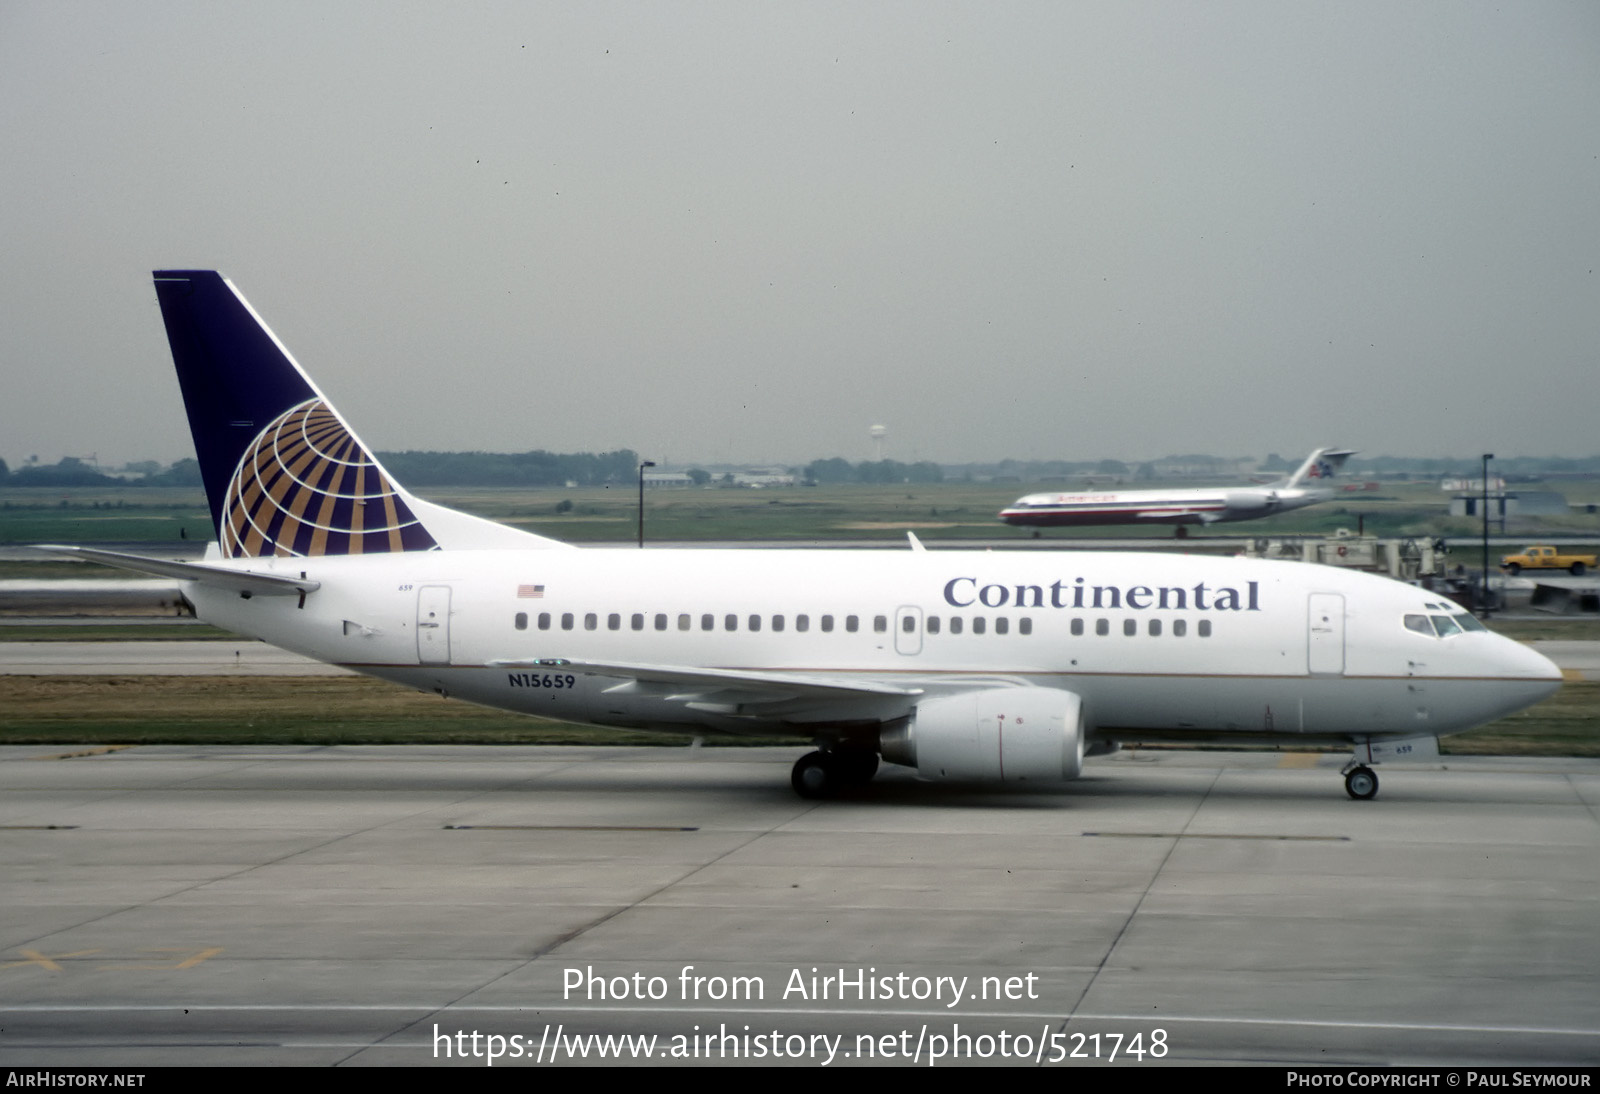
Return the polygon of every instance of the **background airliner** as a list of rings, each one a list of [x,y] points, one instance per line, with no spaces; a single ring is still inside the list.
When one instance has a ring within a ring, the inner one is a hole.
[[[606,726],[807,735],[819,746],[795,763],[791,783],[802,796],[826,797],[871,778],[883,758],[931,779],[1058,782],[1079,775],[1084,758],[1131,741],[1268,741],[1351,746],[1345,789],[1358,799],[1377,793],[1372,759],[1504,716],[1554,692],[1561,675],[1542,655],[1492,633],[1445,600],[1387,579],[1299,563],[1115,553],[972,552],[884,551],[582,550],[426,502],[396,485],[231,284],[212,271],[158,271],[154,278],[218,535],[204,562],[177,562],[81,548],[57,548],[124,568],[178,578],[201,619],[308,655],[418,688],[502,708]]]
[[[1326,486],[1354,451],[1329,448],[1316,449],[1293,475],[1266,486],[1081,493],[1042,493],[1025,496],[999,514],[1007,524],[1022,526],[1077,526],[1127,524],[1204,524],[1250,520],[1311,505],[1333,495]]]

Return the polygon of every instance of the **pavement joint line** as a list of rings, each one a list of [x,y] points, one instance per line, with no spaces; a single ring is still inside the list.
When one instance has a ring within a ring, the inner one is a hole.
[[[1119,838],[1199,839],[1234,840],[1311,841],[1351,842],[1353,837],[1342,835],[1309,835],[1230,833],[1150,832],[1086,831],[1080,834],[1084,837]]]
[[[377,1012],[416,1011],[436,1014],[453,1012],[516,1013],[574,1012],[618,1014],[758,1014],[778,1016],[798,1014],[857,1017],[890,1015],[911,1018],[948,1016],[954,1012],[965,1018],[1030,1019],[1060,1019],[1067,1021],[1212,1024],[1314,1028],[1525,1035],[1545,1035],[1600,1038],[1600,1028],[1495,1025],[1464,1023],[1438,1023],[1181,1014],[1073,1012],[1051,1011],[951,1011],[945,1008],[893,1010],[878,1008],[696,1006],[613,1006],[593,1004],[382,1004],[171,1004],[49,1004],[0,1006],[0,1014],[64,1013],[255,1012]],[[364,1047],[392,1047],[382,1041]]]
[[[219,882],[231,880],[265,868],[276,866],[305,853],[317,851],[347,839],[361,836],[394,823],[398,819],[409,819],[438,808],[431,805],[419,808],[404,818],[384,818],[366,826],[339,833],[308,846],[298,847],[265,861],[251,863],[234,870],[198,880],[125,907],[109,909],[82,921],[56,927],[46,934],[30,940],[27,945],[36,947],[49,937],[67,930],[79,930],[138,908],[154,907],[176,896],[198,890]],[[244,769],[272,765],[275,761],[270,756],[240,761]],[[199,780],[213,778],[211,773],[196,774],[178,782],[185,787]],[[111,795],[107,800],[140,792],[137,788],[127,788]],[[479,795],[491,792],[485,789]]]
[[[459,831],[484,830],[495,831],[605,831],[628,832],[695,832],[701,829],[697,826],[628,825],[504,825],[446,824],[442,830]]]
[[[538,962],[558,949],[621,915],[642,905],[762,838],[776,831],[781,824],[756,832],[751,836],[708,860],[694,865],[681,875],[666,882],[652,891],[627,904],[622,904],[606,913],[576,927],[535,950],[526,958],[515,963],[512,967],[496,973],[479,985],[465,990],[456,1000],[445,1004],[442,1010],[447,1010],[472,994],[489,989],[492,985]],[[367,1047],[375,1047],[440,1012],[436,1010],[372,1041]],[[366,1048],[361,1048],[337,1062],[346,1063]],[[803,809],[801,815],[814,811],[818,806],[814,802],[809,809]],[[781,823],[788,824],[793,817]]]
[[[1178,838],[1174,838],[1159,862],[1151,872],[1149,880],[1086,980],[1073,1005],[1072,1012],[1062,1022],[1058,1032],[1064,1033],[1070,1022],[1074,1020],[1117,947],[1137,916],[1140,909],[1180,844],[1182,831]],[[1204,792],[1200,794],[1183,826],[1183,831],[1187,831],[1215,789],[1226,768],[1220,767],[1214,771]]]
[[[1596,813],[1595,806],[1584,796],[1574,778],[1572,773],[1566,771],[1562,776],[1579,802],[1588,812],[1590,816],[1596,823],[1600,825],[1600,814]]]

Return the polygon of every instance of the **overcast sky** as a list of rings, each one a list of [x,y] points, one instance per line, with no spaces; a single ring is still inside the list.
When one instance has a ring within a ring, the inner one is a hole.
[[[214,267],[230,277],[374,449],[633,450],[660,461],[786,461],[870,457],[869,427],[888,427],[887,455],[906,461],[1296,454],[1321,443],[1405,456],[1595,454],[1600,336],[1600,3],[1567,3],[282,3],[71,3],[0,0],[0,203],[6,222],[0,277],[0,458],[174,459],[193,454],[148,272],[157,267]]]

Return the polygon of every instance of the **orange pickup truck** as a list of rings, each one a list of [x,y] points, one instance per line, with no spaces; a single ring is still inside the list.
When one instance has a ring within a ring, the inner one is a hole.
[[[1597,556],[1593,554],[1560,553],[1554,546],[1527,546],[1521,553],[1504,556],[1499,565],[1513,575],[1524,569],[1567,569],[1574,575],[1580,575],[1597,564]]]

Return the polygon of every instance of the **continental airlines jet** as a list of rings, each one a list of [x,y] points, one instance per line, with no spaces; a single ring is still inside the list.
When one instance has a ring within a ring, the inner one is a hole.
[[[1081,493],[1042,493],[1025,496],[999,514],[1004,523],[1021,526],[1077,526],[1127,524],[1205,524],[1256,519],[1318,503],[1334,494],[1326,485],[1354,451],[1323,448],[1314,451],[1294,474],[1268,486]]]
[[[1517,711],[1555,692],[1561,675],[1546,658],[1492,633],[1445,600],[1384,578],[1302,563],[1111,553],[925,552],[914,539],[905,553],[795,550],[582,550],[425,502],[395,483],[230,283],[211,271],[158,271],[154,277],[218,536],[204,562],[173,562],[81,548],[60,549],[126,568],[180,579],[200,619],[301,653],[406,685],[496,707],[612,727],[809,735],[818,747],[795,763],[791,783],[802,796],[825,797],[870,779],[883,759],[930,779],[1058,782],[1078,775],[1085,757],[1142,741],[1335,743],[1352,748],[1345,788],[1356,799],[1377,793],[1371,763]]]

